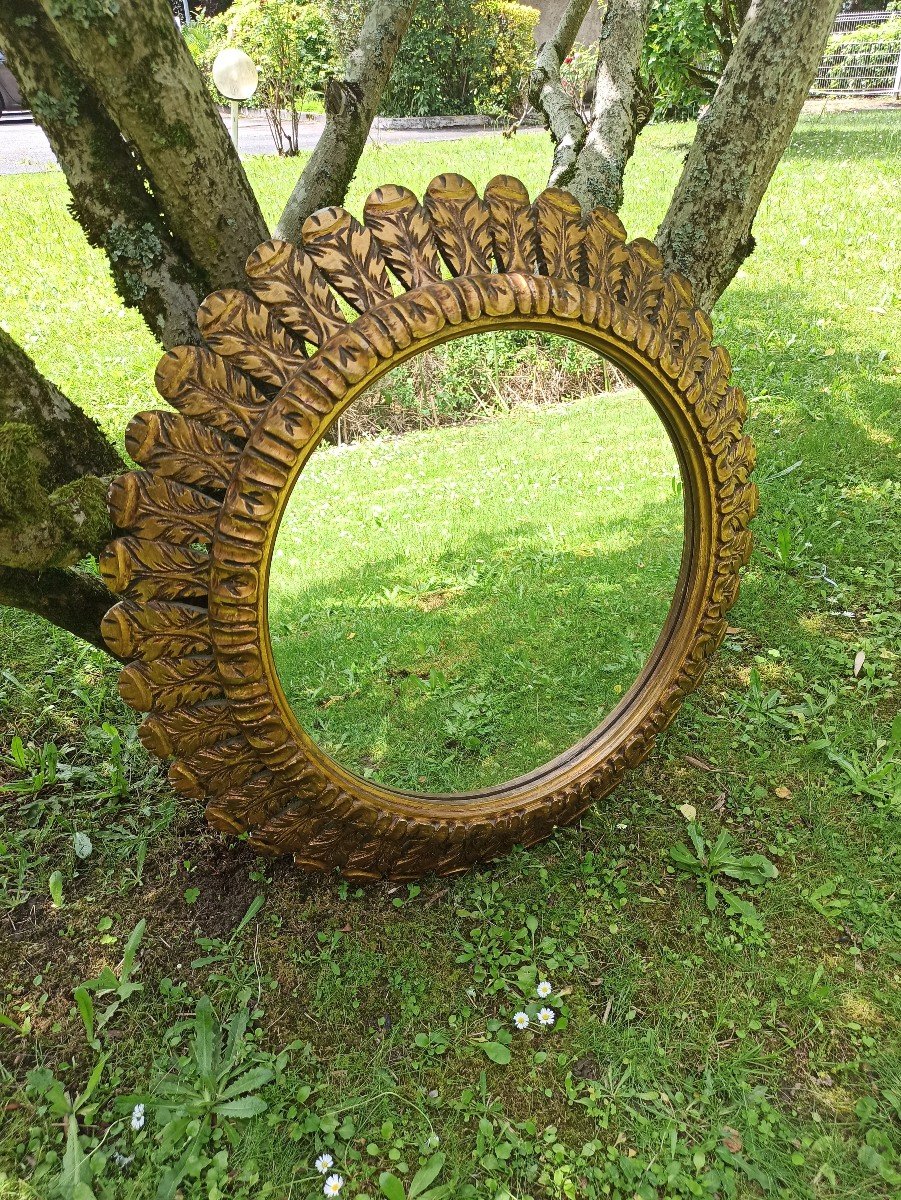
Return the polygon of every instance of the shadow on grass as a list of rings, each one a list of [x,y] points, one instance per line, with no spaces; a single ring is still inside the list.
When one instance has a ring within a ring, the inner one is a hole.
[[[853,162],[882,158],[895,153],[901,138],[901,108],[893,114],[897,123],[894,128],[886,128],[886,111],[820,115],[816,113],[805,114],[798,122],[784,155],[785,159],[813,159],[825,162]]]
[[[437,791],[469,789],[500,782],[543,763],[589,732],[630,686],[657,639],[672,599],[682,548],[681,504],[650,505],[603,528],[605,537],[620,535],[627,544],[619,549],[587,554],[580,548],[541,546],[539,526],[519,523],[516,543],[483,534],[456,544],[451,553],[436,557],[423,591],[408,585],[409,566],[399,555],[367,562],[320,585],[298,572],[299,588],[270,599],[270,624],[280,677],[302,725],[346,766],[396,786]]]

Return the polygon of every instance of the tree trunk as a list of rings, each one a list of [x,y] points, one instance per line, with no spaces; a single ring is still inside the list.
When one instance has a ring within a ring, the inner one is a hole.
[[[37,0],[0,0],[0,44],[37,121],[41,124],[65,174],[72,195],[71,210],[92,245],[107,253],[116,287],[125,304],[138,310],[152,331],[166,347],[199,340],[195,317],[199,302],[213,286],[193,265],[182,247],[174,241],[146,185],[146,173],[80,73]]]
[[[705,115],[701,119],[678,184],[656,240],[669,264],[683,272],[692,281],[698,305],[710,309],[754,247],[751,229],[759,204],[791,135],[812,82],[838,7],[838,0],[753,0],[718,88]]]
[[[99,577],[77,570],[50,569],[41,573],[0,568],[0,605],[19,608],[37,615],[108,653],[100,632],[101,621],[112,602],[112,598]]]
[[[541,46],[536,58],[536,64],[529,81],[529,99],[531,104],[543,114],[554,145],[552,165],[549,180],[549,184],[563,186],[585,141],[586,126],[572,99],[563,88],[561,80],[561,67],[572,47],[592,0],[570,0],[552,38]]]
[[[39,0],[81,72],[87,78],[111,118],[140,154],[153,195],[176,239],[186,248],[193,264],[214,288],[242,285],[247,255],[269,235],[256,198],[216,107],[175,24],[167,0],[133,0],[119,4],[75,4],[61,0]]]
[[[0,424],[22,423],[34,428],[45,460],[42,476],[44,484],[51,490],[88,475],[105,476],[126,470],[125,463],[95,421],[68,400],[59,389],[39,372],[30,357],[0,327]]]
[[[0,328],[0,603],[26,609],[101,647],[100,619],[112,600],[98,577],[81,571],[60,569],[89,555],[97,555],[112,534],[106,503],[106,480],[97,477],[113,475],[125,469],[125,463],[95,422],[70,402],[56,386],[42,376],[26,353]]]
[[[370,128],[389,78],[396,54],[409,26],[418,0],[372,0],[355,48],[348,56],[343,78],[329,80],[325,95],[326,122],[324,130],[287,203],[278,226],[278,236],[290,242],[299,243],[304,220],[317,209],[342,203],[366,143]]]
[[[571,191],[586,212],[602,204],[615,211],[621,206],[623,199],[623,176],[641,126],[639,115],[644,90],[639,72],[652,0],[612,0],[605,11],[601,33],[592,112],[583,144],[570,169],[558,181]]]

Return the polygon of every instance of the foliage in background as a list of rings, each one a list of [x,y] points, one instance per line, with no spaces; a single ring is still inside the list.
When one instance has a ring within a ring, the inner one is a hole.
[[[829,40],[817,80],[817,87],[838,90],[851,79],[855,90],[874,90],[891,86],[897,66],[897,56],[901,51],[901,16],[875,25],[863,26],[849,32],[833,35]],[[881,47],[881,52],[876,53],[876,47]]]
[[[442,0],[420,4],[398,56],[381,107],[382,114],[396,116],[448,115],[478,113],[494,116],[519,115],[524,103],[524,85],[533,63],[535,50],[534,29],[539,17],[538,10],[511,0]]]
[[[656,116],[678,119],[694,116],[714,91],[724,64],[721,59],[714,26],[706,11],[704,0],[654,0],[643,54],[643,72],[653,100]]]
[[[713,94],[731,51],[733,42],[747,7],[746,0],[653,0],[642,62],[642,73],[649,104],[658,118],[679,120],[694,116]],[[587,120],[590,113],[597,56],[597,43],[576,44],[562,66],[561,77],[564,88],[574,100],[583,118]]]
[[[265,108],[279,154],[294,155],[298,151],[299,116],[314,95],[321,93],[327,78],[336,68],[337,48],[326,9],[315,4],[302,4],[292,0],[237,0],[226,12],[213,18],[199,18],[184,30],[184,36],[215,97],[222,100],[211,78],[212,64],[219,51],[227,47],[239,48],[249,55],[259,68],[260,80],[252,105]]]

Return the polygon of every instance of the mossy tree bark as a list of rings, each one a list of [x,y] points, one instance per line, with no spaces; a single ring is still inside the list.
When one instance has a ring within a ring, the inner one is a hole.
[[[125,469],[125,463],[93,420],[69,401],[57,387],[39,373],[30,357],[0,328],[0,602],[33,611],[99,646],[99,620],[110,599],[98,577],[74,567],[85,556],[98,554],[112,533],[105,501],[108,477]]]
[[[838,0],[752,0],[716,93],[701,120],[670,205],[655,238],[667,261],[691,279],[700,306],[711,308],[755,246],[751,230],[761,200],[790,137],[813,80],[838,8]]]
[[[177,242],[185,247],[192,263],[213,288],[242,285],[247,255],[269,235],[257,200],[215,104],[175,24],[168,0],[134,0],[113,5],[106,0],[39,0],[71,56],[119,130],[139,154],[154,196]]]
[[[571,191],[586,212],[602,203],[616,212],[623,200],[623,175],[642,124],[641,113],[650,111],[642,103],[646,91],[641,78],[641,58],[652,0],[612,0],[604,10],[589,120],[585,122],[561,84],[560,70],[589,6],[584,0],[571,0],[552,39],[540,49],[530,84],[531,102],[544,113],[555,147],[550,182]]]
[[[418,0],[372,0],[355,47],[348,56],[343,77],[330,80],[325,93],[326,122],[324,130],[287,203],[278,225],[278,235],[288,241],[299,242],[304,221],[317,209],[342,203],[367,139],[371,125],[389,78],[396,54],[412,19]]]
[[[0,43],[34,116],[40,123],[67,178],[72,197],[70,208],[91,244],[106,252],[118,292],[126,304],[137,309],[166,348],[198,340],[195,310],[212,285],[172,235],[148,187],[148,175],[133,147],[128,145],[79,70],[37,0],[0,0]]]

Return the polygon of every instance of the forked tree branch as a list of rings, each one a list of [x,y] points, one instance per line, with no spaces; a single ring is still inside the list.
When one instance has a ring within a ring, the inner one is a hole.
[[[529,99],[531,104],[544,115],[554,146],[552,165],[549,180],[550,185],[559,185],[567,177],[585,140],[586,126],[573,100],[562,85],[561,68],[572,47],[593,0],[570,0],[551,39],[540,47],[529,82]]]
[[[838,0],[753,0],[714,97],[700,122],[680,179],[656,239],[667,261],[691,279],[699,306],[711,308],[755,246],[751,231],[759,204],[789,140],[813,80],[838,7]]]
[[[615,211],[622,205],[624,173],[642,125],[640,117],[644,89],[641,79],[641,60],[652,0],[611,0],[604,12],[595,80],[593,105],[584,141],[570,168],[562,174],[558,182],[570,190],[586,212],[602,204]]]
[[[287,203],[278,225],[277,234],[289,242],[299,242],[304,221],[317,209],[342,203],[366,143],[370,128],[389,78],[397,51],[407,31],[418,0],[373,0],[368,10],[355,48],[348,56],[343,77],[330,80],[325,93],[326,120],[324,130]]]

